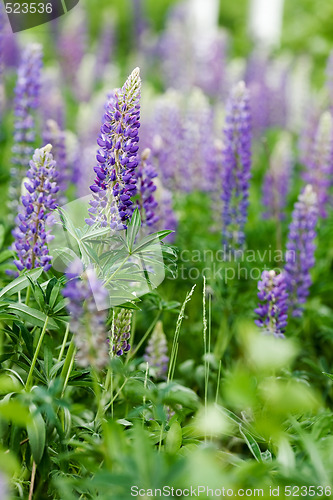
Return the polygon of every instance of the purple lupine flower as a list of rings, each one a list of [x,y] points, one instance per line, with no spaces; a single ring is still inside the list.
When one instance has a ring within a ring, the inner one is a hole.
[[[68,16],[64,25],[63,26],[57,43],[60,65],[66,81],[70,84],[72,89],[76,87],[78,71],[83,58],[87,51],[87,23],[86,14],[84,10],[77,7],[75,11],[75,16]]]
[[[12,149],[12,162],[14,165],[11,170],[11,185],[9,190],[10,206],[12,213],[15,213],[18,203],[22,180],[24,176],[31,157],[33,153],[33,144],[35,141],[35,123],[34,112],[39,104],[39,98],[41,82],[42,52],[42,47],[38,44],[29,44],[23,52],[21,62],[18,71],[17,83],[15,88],[14,131],[14,145]]]
[[[156,211],[158,204],[154,196],[154,192],[156,191],[156,186],[153,179],[157,177],[157,173],[151,162],[151,151],[147,147],[142,153],[140,163],[136,173],[138,181],[138,192],[139,198],[137,201],[141,216],[142,224],[151,227],[155,226],[159,219]]]
[[[303,115],[303,124],[300,131],[298,143],[298,149],[299,153],[298,156],[299,162],[303,165],[309,170],[311,167],[311,160],[313,152],[313,146],[316,136],[316,132],[318,128],[320,117],[320,111],[316,103],[312,100],[304,111]]]
[[[99,164],[94,169],[97,175],[95,182],[91,187],[93,198],[90,210],[90,219],[86,219],[87,223],[91,225],[98,221],[103,227],[110,224],[112,229],[120,229],[125,227],[126,221],[131,217],[133,210],[133,203],[132,198],[137,192],[135,170],[139,163],[138,152],[138,143],[139,139],[138,132],[140,125],[140,97],[141,81],[138,67],[130,75],[122,88],[114,92],[108,100],[100,135],[97,142],[100,147],[96,157]]]
[[[96,80],[99,81],[103,80],[104,75],[106,66],[110,61],[113,54],[115,29],[114,25],[108,17],[104,22],[99,39],[97,43],[96,54],[95,69],[94,71]]]
[[[269,62],[266,54],[260,52],[255,50],[248,59],[245,77],[245,81],[251,98],[251,118],[253,134],[257,136],[260,136],[264,130],[268,128],[270,124],[270,116],[271,94],[268,84],[267,77],[269,69]]]
[[[163,326],[160,320],[156,325],[156,326],[150,338],[147,346],[145,350],[144,361],[148,363],[149,367],[150,373],[155,379],[165,378],[167,371],[169,362],[167,340],[165,334],[163,330]]]
[[[175,231],[169,235],[163,240],[169,243],[173,243],[175,236],[175,232],[178,225],[178,221],[175,213],[173,207],[173,196],[172,191],[167,189],[156,179],[157,188],[155,197],[158,203],[156,211],[159,221],[158,219],[156,230],[170,230]]]
[[[283,133],[276,144],[270,159],[270,166],[264,177],[262,192],[262,202],[265,209],[263,216],[265,218],[274,218],[277,220],[281,220],[285,218],[284,210],[286,205],[288,192],[290,187],[290,179],[292,168],[292,161],[291,138],[287,133]]]
[[[317,235],[315,230],[318,218],[318,209],[317,196],[311,185],[307,185],[301,194],[299,195],[298,200],[295,204],[292,216],[292,221],[289,227],[289,232],[287,245],[285,270],[289,300],[288,300],[293,316],[298,317],[303,314],[302,304],[304,304],[309,293],[309,288],[312,282],[310,274],[310,269],[314,266],[315,262],[314,252],[316,247],[313,241]]]
[[[288,317],[287,313],[288,307],[288,298],[286,278],[284,273],[276,274],[274,270],[269,271],[263,270],[261,277],[261,281],[258,282],[258,297],[261,302],[255,310],[254,312],[260,317],[255,320],[256,325],[264,329],[265,333],[273,334],[274,336],[283,338]]]
[[[329,199],[329,195],[328,191],[332,183],[331,179],[333,172],[333,121],[331,113],[327,111],[321,116],[314,142],[312,148],[311,156],[307,163],[307,170],[304,175],[305,181],[312,185],[313,188],[317,195],[319,214],[322,218],[327,218],[327,207]]]
[[[209,190],[209,179],[210,175],[208,171],[211,166],[210,162],[214,147],[213,112],[205,95],[199,89],[195,89],[190,95],[188,104],[183,123],[183,136],[178,139],[183,141],[180,145],[181,155],[181,166],[177,180],[177,188],[185,191],[192,190]],[[191,143],[191,147],[187,146]]]
[[[128,309],[121,308],[121,309],[113,311],[113,318],[111,330],[110,335],[110,340],[111,352],[115,355],[120,356],[129,351],[131,347],[129,343],[131,329],[132,311]]]
[[[195,84],[203,90],[208,96],[218,99],[225,95],[226,83],[227,51],[227,34],[221,31],[212,36],[203,43],[199,42],[196,53],[196,79]]]
[[[224,131],[224,137],[222,179],[222,224],[223,244],[228,248],[235,250],[239,247],[243,246],[245,240],[244,227],[247,219],[247,215],[249,191],[249,182],[251,174],[251,133],[249,101],[248,92],[244,82],[239,82],[233,89],[227,104],[226,113],[226,119]]]
[[[152,137],[150,142],[153,154],[156,159],[156,167],[163,184],[167,189],[178,190],[182,187],[186,191],[190,191],[189,167],[184,160],[183,141],[184,143],[184,127],[181,113],[180,96],[177,92],[171,90],[158,100],[155,107],[155,113],[153,119],[153,129],[151,132]]]
[[[58,176],[57,179],[57,183],[59,187],[58,198],[58,204],[63,206],[67,201],[66,192],[69,186],[71,175],[68,164],[66,150],[66,135],[64,131],[60,129],[57,123],[53,120],[47,120],[43,132],[43,142],[52,144],[52,153],[57,165]]]
[[[56,164],[51,153],[52,146],[48,145],[43,148],[35,150],[27,175],[27,179],[24,183],[24,187],[25,193],[21,196],[22,205],[20,210],[16,219],[16,227],[13,231],[14,240],[13,249],[17,252],[18,260],[13,260],[19,271],[26,269],[41,267],[46,271],[51,267],[50,262],[52,258],[49,254],[47,244],[53,238],[49,231],[46,231],[46,226],[52,222],[52,211],[57,207],[56,203],[55,196],[59,189],[56,182],[57,177]]]
[[[109,297],[108,292],[101,281],[98,279],[94,270],[90,268],[83,272],[82,263],[77,259],[68,267],[67,274],[68,280],[62,293],[64,297],[68,299],[67,309],[71,317],[70,324],[70,328],[74,335],[73,338],[77,349],[76,356],[76,361],[79,366],[86,368],[92,367],[98,370],[105,368],[109,360],[109,350],[106,325],[109,303]]]

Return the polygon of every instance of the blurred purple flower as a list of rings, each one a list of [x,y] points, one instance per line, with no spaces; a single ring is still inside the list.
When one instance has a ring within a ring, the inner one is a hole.
[[[33,144],[35,141],[35,121],[34,112],[39,104],[39,98],[41,83],[42,51],[42,47],[38,44],[30,44],[24,49],[18,71],[18,75],[15,90],[14,113],[14,144],[12,150],[12,162],[14,165],[11,170],[11,183],[9,191],[10,206],[12,213],[16,212],[17,207],[20,194],[21,184],[33,152]]]
[[[92,367],[98,370],[105,368],[109,360],[109,348],[107,340],[107,332],[106,323],[108,312],[109,297],[108,292],[104,287],[102,281],[98,280],[94,269],[87,269],[84,273],[82,264],[78,259],[69,266],[66,274],[68,278],[66,285],[62,292],[64,297],[68,299],[67,309],[71,317],[70,324],[70,328],[74,335],[74,341],[77,349],[76,358],[77,364],[84,368]]]
[[[50,262],[52,258],[49,254],[47,244],[52,238],[49,231],[46,231],[46,225],[51,223],[52,216],[51,211],[56,208],[55,196],[59,189],[56,182],[57,177],[56,164],[50,152],[52,148],[50,144],[41,149],[36,149],[27,174],[27,180],[24,182],[25,192],[21,197],[22,205],[16,220],[16,227],[13,231],[13,235],[15,239],[13,246],[18,255],[18,260],[13,261],[19,270],[41,267],[46,271],[51,267]]]
[[[158,175],[151,162],[151,152],[148,148],[143,151],[141,157],[141,161],[137,170],[138,188],[138,204],[141,216],[142,224],[152,228],[154,228],[159,219],[158,215],[156,215],[156,208],[159,206],[153,194],[156,190],[156,186],[153,179]]]
[[[265,211],[263,214],[264,218],[274,218],[277,220],[281,220],[285,218],[285,214],[284,210],[286,206],[287,198],[290,186],[290,180],[292,168],[292,153],[290,136],[286,133],[282,134],[275,146],[271,156],[269,168],[264,177],[262,192],[262,201]]]
[[[289,232],[287,245],[285,270],[289,297],[289,306],[292,311],[292,315],[296,317],[302,315],[303,311],[302,306],[306,301],[306,299],[309,294],[309,288],[312,282],[310,274],[310,269],[314,266],[315,262],[314,251],[315,253],[315,245],[313,241],[317,235],[315,230],[318,218],[318,209],[317,196],[311,185],[307,185],[298,198],[298,200],[295,204],[292,216],[292,221],[289,227]]]
[[[287,301],[288,297],[286,279],[284,273],[276,274],[274,270],[269,271],[263,270],[261,277],[261,281],[258,282],[258,297],[261,302],[255,310],[254,312],[260,317],[255,320],[256,325],[263,329],[265,333],[272,334],[277,337],[284,337],[285,328],[287,324],[288,314],[287,316],[288,305]]]
[[[150,373],[153,377],[158,379],[167,377],[166,376],[169,362],[167,340],[165,334],[163,330],[163,326],[160,320],[156,325],[156,326],[150,338],[147,346],[145,350],[144,361],[148,363],[149,367]]]
[[[58,197],[58,204],[61,205],[65,204],[67,200],[66,192],[70,183],[72,174],[69,168],[66,151],[66,134],[58,125],[54,120],[47,120],[43,130],[43,142],[46,143],[52,144],[52,153],[57,165],[58,176],[57,179],[57,183],[59,187]]]
[[[232,90],[231,95],[227,103],[224,133],[224,141],[222,163],[222,227],[223,245],[233,250],[243,246],[245,240],[244,227],[247,219],[247,215],[249,191],[249,182],[251,175],[251,121],[248,92],[245,86],[244,82],[239,82]]]
[[[327,218],[327,208],[329,200],[329,189],[332,185],[333,165],[333,121],[331,113],[327,111],[321,116],[312,148],[310,157],[307,162],[307,170],[304,175],[304,178],[307,183],[311,184],[317,195],[319,214],[322,218]]]

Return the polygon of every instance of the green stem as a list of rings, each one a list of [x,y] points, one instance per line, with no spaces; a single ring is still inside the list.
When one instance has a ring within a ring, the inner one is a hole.
[[[26,298],[25,300],[25,304],[28,305],[29,303],[30,298],[31,294],[31,286],[29,285],[27,289]]]
[[[72,339],[67,352],[64,365],[60,376],[64,381],[61,397],[63,396],[65,391],[74,362],[75,352],[75,345],[73,339]]]
[[[61,348],[57,361],[60,362],[63,356],[63,355],[68,338],[69,332],[69,324],[68,322],[66,329],[64,337]]]
[[[25,389],[30,391],[33,374],[33,373],[38,355],[41,347],[44,336],[46,331],[49,318],[47,316],[40,336],[38,342],[34,355],[30,369],[26,383]]]

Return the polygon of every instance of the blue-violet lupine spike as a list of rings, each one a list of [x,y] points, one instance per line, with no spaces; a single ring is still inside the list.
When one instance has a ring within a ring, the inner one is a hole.
[[[142,224],[151,228],[155,227],[159,219],[159,217],[156,212],[158,208],[158,203],[154,197],[154,193],[156,190],[156,185],[154,181],[158,174],[157,173],[151,162],[151,150],[147,148],[142,152],[141,161],[136,172],[138,181],[138,191],[139,199],[137,201],[141,216]]]
[[[318,209],[317,196],[311,185],[307,185],[301,194],[299,195],[298,200],[295,204],[292,216],[292,221],[289,227],[289,233],[286,248],[286,262],[285,267],[287,286],[289,297],[288,302],[293,316],[300,317],[303,312],[302,304],[304,304],[309,293],[309,288],[312,282],[310,272],[315,263],[314,253],[316,248],[314,242],[316,235],[316,226],[318,218]]]
[[[329,190],[332,184],[333,162],[333,121],[331,112],[327,111],[322,114],[319,122],[309,161],[307,165],[307,170],[304,175],[304,178],[307,183],[311,184],[317,195],[319,214],[322,218],[327,218],[327,208],[329,200]]]
[[[137,193],[135,168],[139,165],[138,148],[139,139],[138,130],[140,126],[140,98],[141,82],[139,68],[135,68],[122,88],[111,95],[107,103],[102,127],[97,142],[100,148],[96,156],[98,164],[94,169],[97,175],[95,182],[91,187],[94,199],[91,205],[90,218],[85,221],[91,225],[98,221],[103,225],[111,224],[111,228],[119,228],[126,227],[126,222],[131,216],[133,212],[133,198]],[[116,205],[121,223],[115,221],[114,206]]]
[[[126,353],[130,350],[130,346],[129,342],[130,338],[131,328],[132,311],[128,309],[120,308],[122,309],[113,312],[113,318],[111,330],[110,335],[110,351],[112,355],[120,356]]]
[[[59,187],[58,198],[58,205],[64,205],[67,201],[66,192],[70,183],[72,174],[68,165],[66,147],[66,135],[65,131],[61,130],[56,121],[49,119],[46,123],[43,133],[43,139],[44,143],[52,143],[52,153],[57,165],[58,176],[57,179],[57,183]]]
[[[92,367],[97,370],[101,370],[107,366],[109,359],[109,349],[106,322],[108,313],[107,309],[108,305],[109,295],[102,282],[98,279],[94,270],[90,268],[83,272],[82,264],[78,259],[70,265],[66,273],[68,280],[62,293],[64,297],[68,299],[67,309],[71,317],[70,322],[70,328],[74,335],[73,339],[77,350],[76,355],[76,361],[79,366],[85,368]]]
[[[249,96],[244,82],[239,82],[233,89],[230,97],[227,103],[225,124],[224,131],[224,143],[222,157],[223,166],[222,171],[222,229],[223,245],[227,248],[233,251],[243,247],[245,240],[244,228],[247,218],[249,190],[249,182],[251,174],[251,120],[249,104]]]
[[[290,180],[292,169],[292,163],[293,161],[291,145],[291,138],[287,133],[283,133],[276,144],[270,159],[270,163],[269,168],[264,177],[262,192],[262,202],[265,209],[263,216],[265,218],[275,218],[275,220],[281,220],[285,218],[285,209],[287,201],[287,197],[290,186]]]
[[[14,262],[19,271],[26,269],[41,267],[46,271],[51,267],[50,261],[53,258],[49,255],[47,243],[52,240],[53,236],[46,230],[46,226],[52,224],[52,212],[57,206],[55,196],[59,189],[56,181],[57,177],[56,164],[51,153],[52,146],[48,145],[41,149],[36,149],[30,164],[30,168],[27,173],[27,178],[24,184],[24,193],[21,198],[22,203],[16,221],[16,227],[13,231],[14,238],[13,249],[17,252],[18,258]]]
[[[14,144],[12,150],[12,160],[13,166],[11,170],[11,184],[9,190],[9,207],[12,213],[16,213],[21,189],[21,184],[33,152],[33,144],[35,141],[35,120],[34,113],[39,104],[39,99],[41,83],[42,51],[42,47],[38,44],[30,44],[24,50],[18,71],[14,103]]]
[[[150,374],[156,379],[165,378],[167,373],[168,365],[169,361],[168,352],[167,340],[165,334],[163,330],[163,326],[160,320],[156,325],[156,326],[150,338],[147,346],[145,350],[144,359],[149,365]]]
[[[261,302],[258,305],[254,312],[258,315],[258,319],[255,320],[256,325],[263,329],[265,333],[272,334],[277,337],[284,337],[284,334],[287,323],[288,315],[288,305],[287,300],[288,298],[286,278],[284,273],[276,274],[274,270],[269,271],[265,270],[261,274],[261,279],[258,283],[258,297]]]

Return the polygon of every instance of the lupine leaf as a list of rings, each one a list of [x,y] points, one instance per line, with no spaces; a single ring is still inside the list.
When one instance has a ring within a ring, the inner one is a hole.
[[[43,271],[41,267],[27,272],[17,278],[4,288],[0,292],[0,298],[5,295],[9,296],[14,294],[29,286],[30,282],[28,278],[35,281],[39,278]]]

